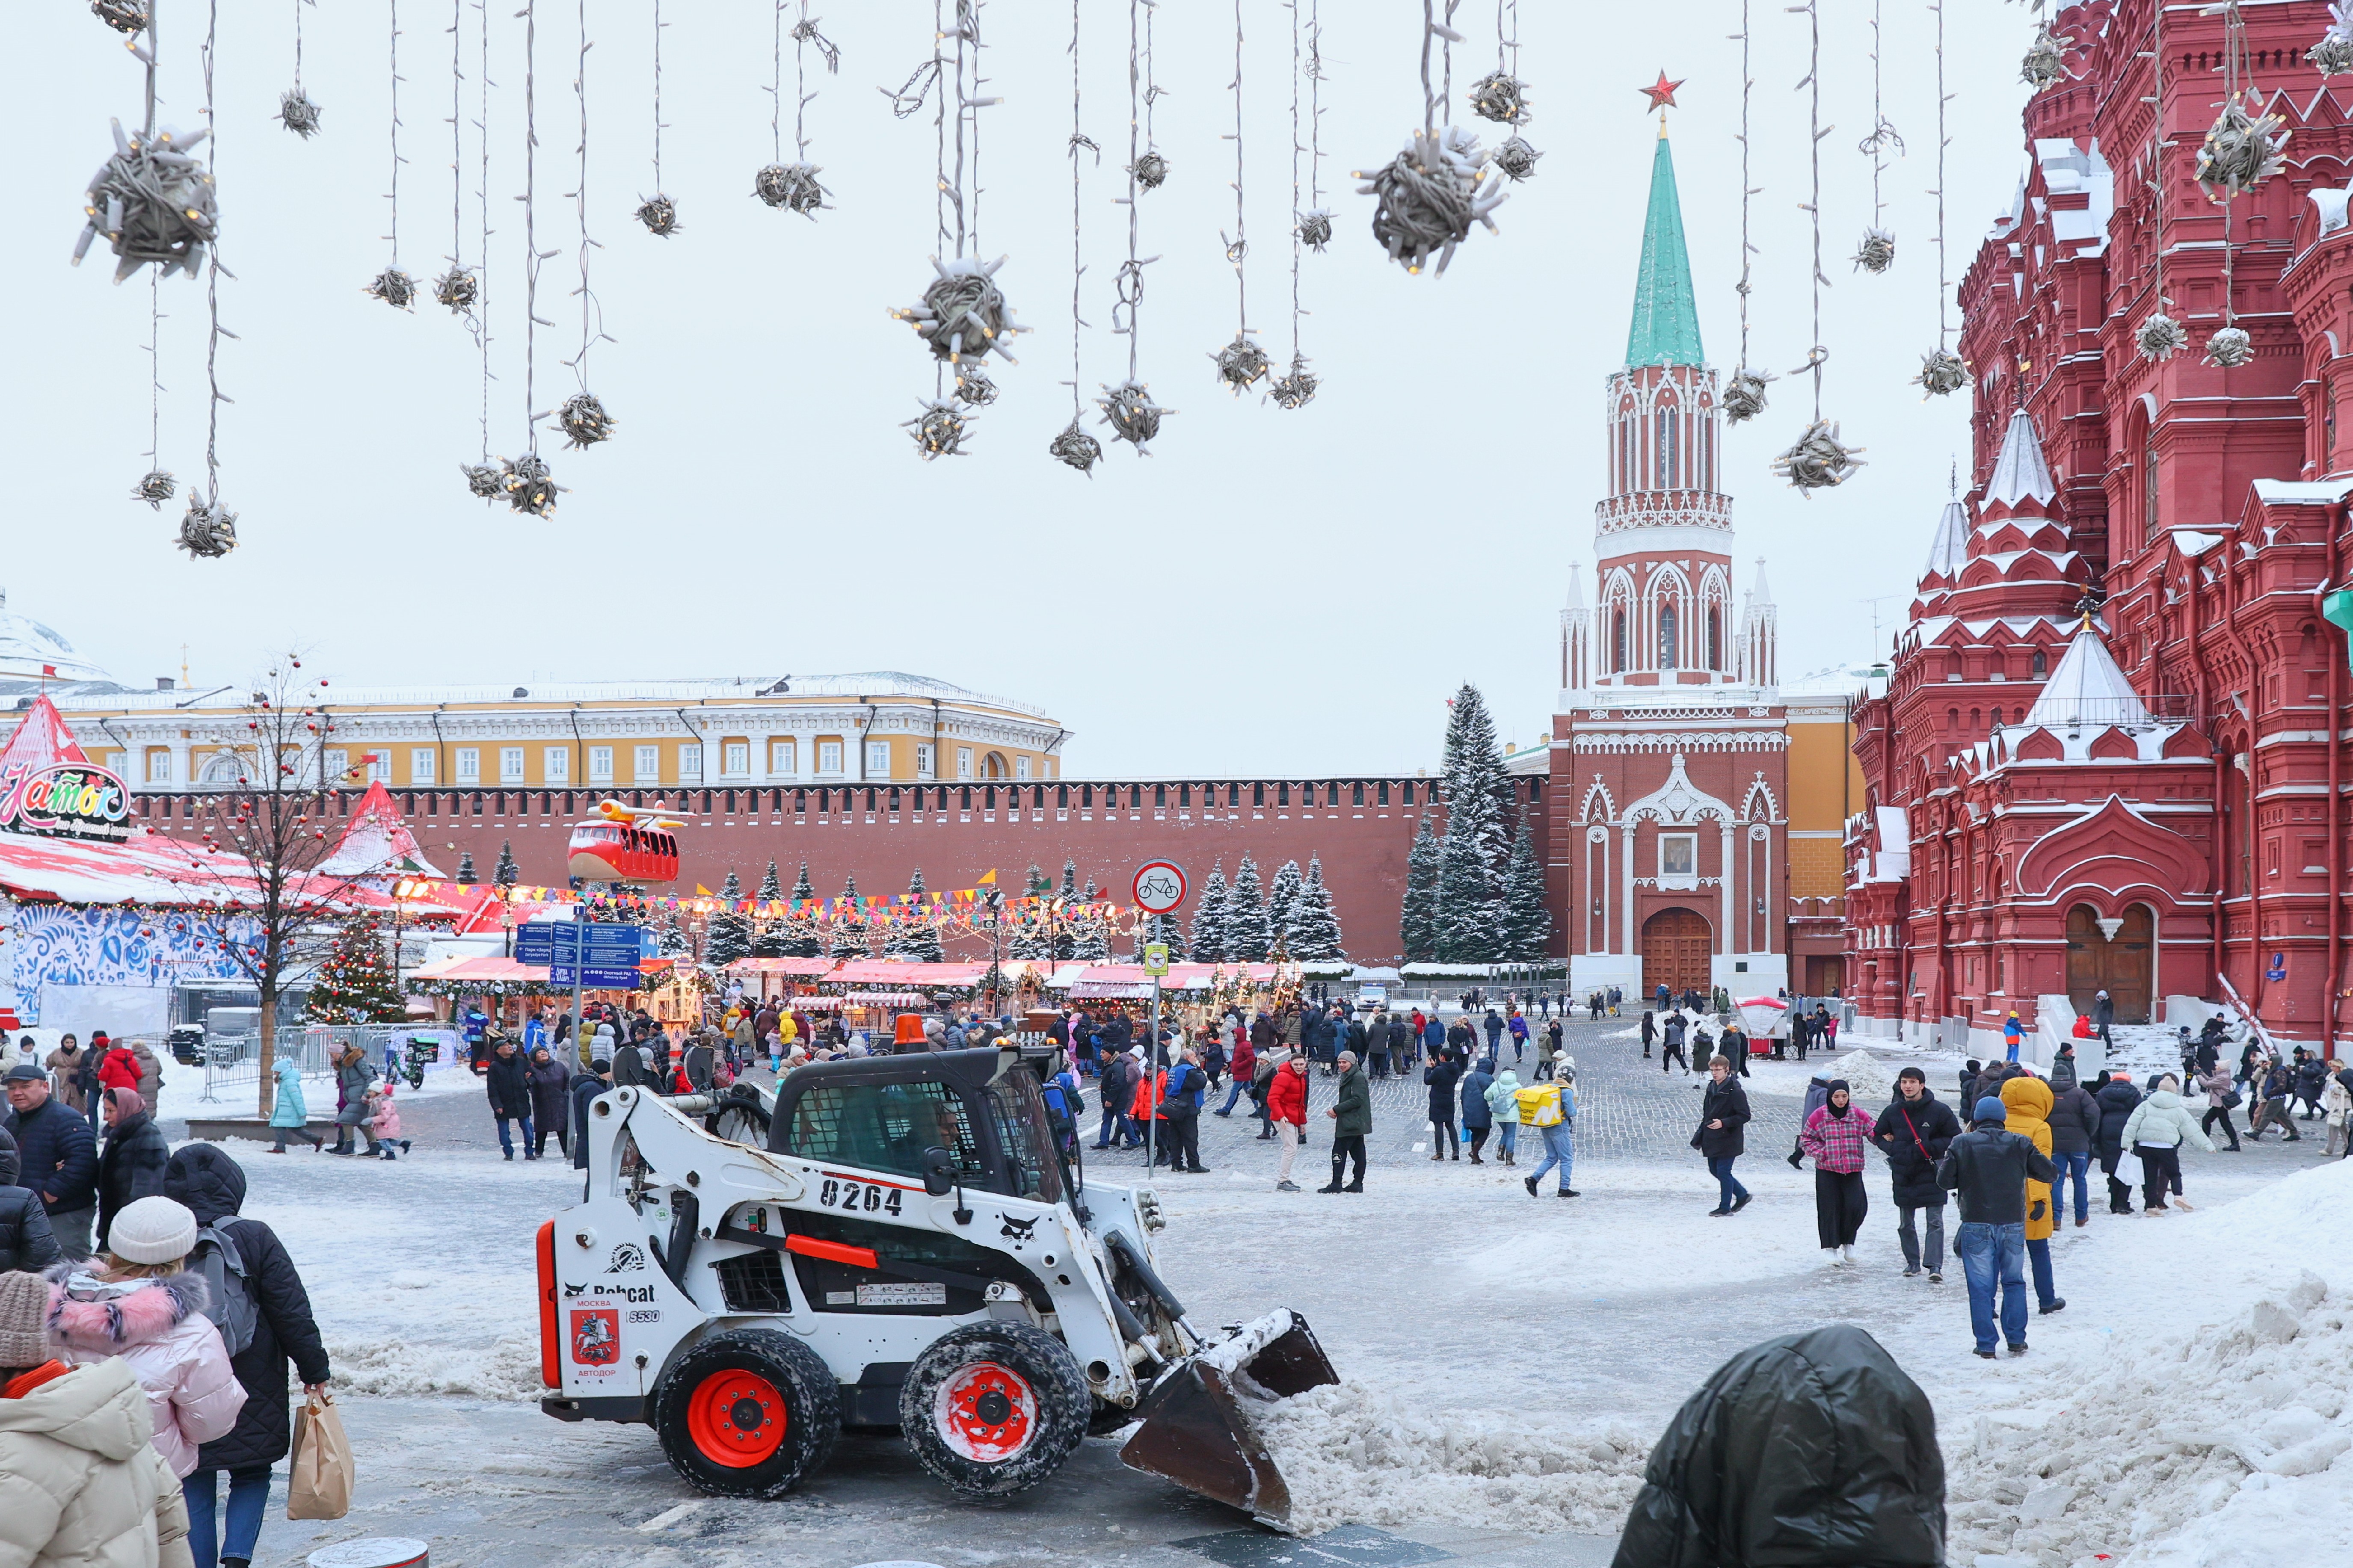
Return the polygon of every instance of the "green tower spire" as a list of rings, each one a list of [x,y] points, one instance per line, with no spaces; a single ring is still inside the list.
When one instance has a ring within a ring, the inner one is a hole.
[[[1627,353],[1629,366],[1660,364],[1696,366],[1704,363],[1670,144],[1662,129],[1657,142]]]

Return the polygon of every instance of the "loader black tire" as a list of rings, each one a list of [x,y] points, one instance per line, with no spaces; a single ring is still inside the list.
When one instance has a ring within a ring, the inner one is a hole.
[[[781,1496],[826,1463],[840,1430],[839,1384],[825,1362],[803,1342],[776,1331],[744,1329],[712,1334],[695,1343],[667,1368],[656,1386],[654,1423],[665,1455],[681,1476],[702,1491],[723,1496],[770,1499]]]
[[[968,1497],[1002,1500],[1033,1489],[1058,1470],[1086,1436],[1093,1401],[1082,1370],[1067,1347],[1050,1334],[1023,1322],[985,1321],[956,1328],[932,1343],[913,1363],[899,1394],[902,1432],[922,1467],[950,1488]]]

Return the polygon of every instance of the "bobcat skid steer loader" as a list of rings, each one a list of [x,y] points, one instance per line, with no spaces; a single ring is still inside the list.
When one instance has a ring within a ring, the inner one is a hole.
[[[1244,1415],[1248,1405],[1338,1381],[1305,1321],[1284,1309],[1210,1343],[1153,1268],[1151,1237],[1166,1225],[1151,1191],[1089,1182],[1057,1145],[1037,1061],[1015,1050],[978,1049],[852,1059],[797,1068],[768,1097],[744,1084],[714,1095],[665,1098],[638,1087],[607,1090],[589,1107],[587,1199],[542,1226],[537,1239],[544,1412],[560,1419],[648,1423],[683,1479],[717,1495],[776,1497],[824,1463],[841,1429],[896,1427],[930,1474],[968,1497],[1004,1498],[1039,1485],[1085,1437],[1143,1422],[1122,1451],[1124,1461],[1283,1527],[1290,1494]]]

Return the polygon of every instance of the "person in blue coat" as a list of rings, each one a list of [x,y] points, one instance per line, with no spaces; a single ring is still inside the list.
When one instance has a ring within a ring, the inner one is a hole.
[[[323,1146],[323,1136],[307,1131],[307,1106],[301,1085],[300,1061],[292,1056],[280,1056],[275,1064],[276,1089],[271,1114],[268,1123],[274,1136],[270,1152],[284,1153],[289,1137],[308,1142],[315,1150]]]
[[[33,1063],[19,1063],[5,1075],[9,1112],[0,1122],[16,1139],[21,1164],[20,1184],[38,1194],[56,1243],[67,1258],[78,1260],[90,1257],[97,1203],[96,1181],[98,1162],[95,1140],[88,1121],[52,1096],[48,1075]]]
[[[1485,1163],[1481,1152],[1493,1131],[1493,1114],[1488,1097],[1488,1090],[1494,1081],[1493,1074],[1494,1058],[1489,1057],[1479,1061],[1461,1080],[1461,1127],[1470,1139],[1470,1157],[1472,1163]]]

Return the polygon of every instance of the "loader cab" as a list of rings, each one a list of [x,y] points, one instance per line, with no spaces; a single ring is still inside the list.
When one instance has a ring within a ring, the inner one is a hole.
[[[926,1173],[924,1152],[933,1147],[946,1150],[955,1177],[972,1189],[1047,1203],[1061,1202],[1064,1192],[1037,1076],[1024,1062],[1005,1063],[998,1050],[981,1049],[860,1058],[806,1066],[790,1073],[780,1086],[768,1131],[768,1152],[900,1175],[922,1183]]]

